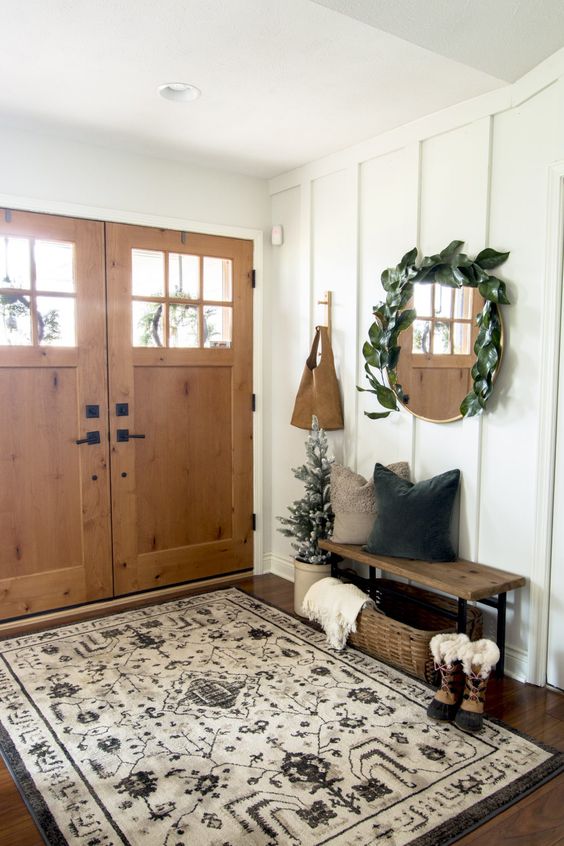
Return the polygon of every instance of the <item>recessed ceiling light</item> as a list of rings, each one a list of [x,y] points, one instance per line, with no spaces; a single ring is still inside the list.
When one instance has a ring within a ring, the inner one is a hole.
[[[201,94],[200,89],[193,85],[187,83],[177,82],[172,82],[158,86],[158,92],[163,98],[178,102],[187,102],[197,99]]]

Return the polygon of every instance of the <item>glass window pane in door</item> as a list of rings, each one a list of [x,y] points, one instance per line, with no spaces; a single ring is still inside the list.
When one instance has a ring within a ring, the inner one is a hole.
[[[468,323],[461,323],[455,322],[453,325],[453,353],[456,354],[468,355],[471,351],[471,325]]]
[[[440,316],[448,319],[451,315],[453,289],[447,286],[435,284],[434,301],[434,312],[435,316]]]
[[[164,253],[159,251],[155,251],[136,249],[132,249],[132,295],[137,296],[150,297],[164,296]]]
[[[431,322],[424,320],[415,320],[413,324],[413,341],[412,350],[413,354],[429,354],[431,345],[430,341],[431,329]]]
[[[433,344],[433,354],[447,355],[451,353],[450,324],[442,321],[436,321],[434,325]]]
[[[431,284],[417,283],[414,286],[414,307],[419,317],[432,317],[432,301],[433,285]]]
[[[205,305],[204,308],[204,347],[209,348],[230,348],[232,343],[232,307],[214,306]]]
[[[203,299],[207,300],[228,302],[232,300],[232,260],[210,257],[204,257],[203,262]]]
[[[12,288],[30,289],[31,285],[30,272],[30,243],[28,239],[15,237],[2,237],[0,241],[0,288]]]
[[[199,307],[183,304],[169,305],[169,347],[192,348],[199,346]]]
[[[190,299],[199,299],[200,285],[200,256],[170,253],[169,256],[169,297],[180,297]]]
[[[163,347],[163,303],[132,301],[132,338],[134,347]]]
[[[453,313],[455,318],[469,319],[472,317],[473,297],[474,292],[472,288],[465,287],[455,291],[454,304],[454,311]]]
[[[14,292],[14,294],[0,294],[0,345],[21,346],[30,346],[32,342],[31,321],[31,308],[30,297],[18,294]]]
[[[38,296],[37,301],[37,338],[40,345],[59,346],[71,347],[76,346],[76,334],[75,297],[64,297]]]
[[[72,243],[36,240],[34,247],[34,251],[36,271],[36,288],[40,291],[53,291],[65,293],[73,293],[75,289],[74,274],[74,247]]]

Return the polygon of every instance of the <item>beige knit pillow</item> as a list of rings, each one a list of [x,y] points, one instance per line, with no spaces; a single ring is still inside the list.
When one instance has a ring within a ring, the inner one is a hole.
[[[342,465],[334,463],[331,469],[331,506],[335,516],[332,539],[335,543],[343,543],[363,545],[367,542],[377,514],[373,479],[367,480],[361,475]],[[409,466],[407,462],[397,462],[387,467],[401,478],[409,480]]]

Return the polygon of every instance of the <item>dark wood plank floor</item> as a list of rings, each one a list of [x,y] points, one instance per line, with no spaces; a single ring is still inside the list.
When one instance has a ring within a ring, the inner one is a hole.
[[[523,800],[457,842],[461,846],[555,846],[564,846],[564,774],[548,783]],[[548,744],[564,750],[564,695],[504,678],[500,680],[492,679],[489,684],[487,707],[488,713],[503,720],[512,726]],[[7,770],[0,760],[0,846],[41,846],[43,842]],[[242,579],[234,584],[250,594],[267,601],[286,611],[291,611],[293,604],[293,585],[275,576],[267,575]],[[91,612],[79,612],[77,618],[92,616]],[[33,628],[42,628],[40,620]]]

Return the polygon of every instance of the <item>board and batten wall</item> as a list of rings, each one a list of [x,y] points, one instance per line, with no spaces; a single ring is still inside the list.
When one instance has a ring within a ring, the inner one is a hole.
[[[333,292],[333,345],[344,404],[345,430],[328,434],[335,458],[369,477],[375,462],[409,461],[415,482],[456,467],[462,471],[459,541],[460,556],[531,577],[535,569],[537,457],[542,401],[540,394],[547,207],[548,165],[564,157],[564,58],[561,54],[556,65],[548,63],[516,84],[366,142],[271,181],[272,222],[284,225],[284,246],[272,249],[272,316],[271,407],[271,451],[267,473],[273,501],[266,508],[274,516],[284,514],[289,503],[301,495],[302,485],[294,479],[290,469],[303,462],[305,433],[288,425],[294,399],[315,323],[324,315],[315,305],[325,289]],[[426,255],[441,251],[453,238],[465,241],[464,250],[474,257],[485,245],[512,252],[499,274],[507,281],[511,305],[504,308],[505,355],[488,412],[481,417],[441,425],[419,420],[403,411],[384,420],[370,421],[363,412],[377,408],[372,396],[355,391],[363,382],[362,344],[372,321],[371,309],[383,296],[379,274],[415,245]],[[509,595],[507,671],[516,677],[529,680],[542,676],[543,668],[529,667],[528,652],[532,625],[529,588]],[[278,533],[273,519],[271,537],[265,541],[267,569],[291,578],[289,541]],[[491,611],[486,631],[493,632]]]

